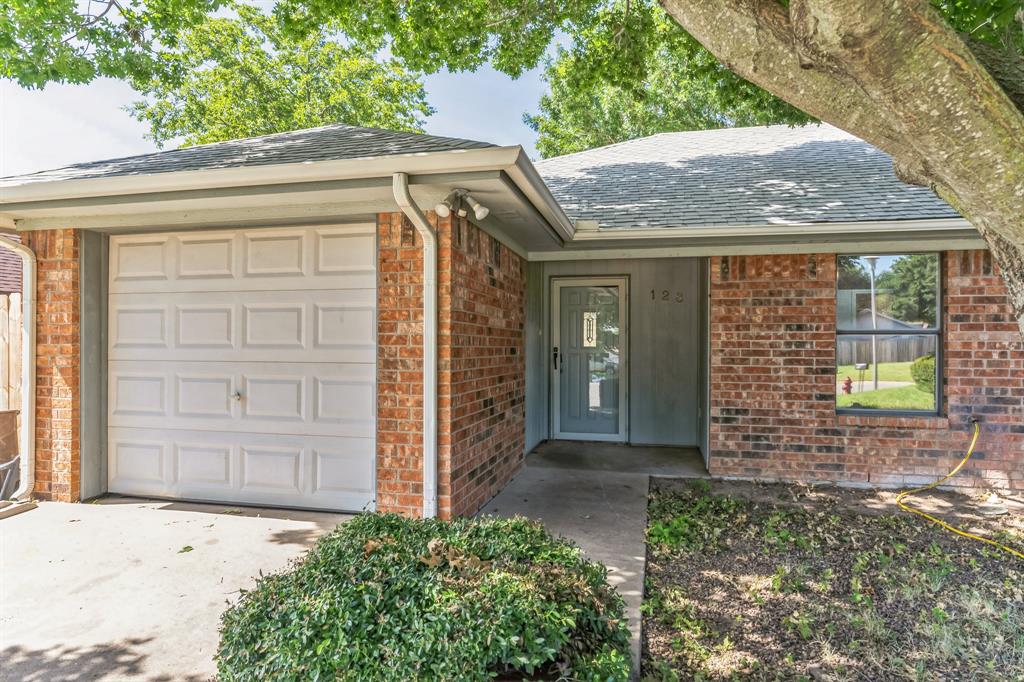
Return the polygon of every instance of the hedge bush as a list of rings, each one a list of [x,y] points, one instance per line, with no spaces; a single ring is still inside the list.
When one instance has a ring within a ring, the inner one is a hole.
[[[936,373],[935,370],[935,354],[927,354],[918,358],[911,363],[910,370],[912,379],[919,390],[930,393],[934,393]]]
[[[411,520],[388,514],[365,514],[352,519],[321,539],[304,557],[282,573],[264,577],[223,614],[217,663],[219,680],[461,680],[523,675],[598,680],[627,679],[630,671],[629,640],[620,596],[606,583],[606,568],[584,558],[577,547],[548,533],[541,524],[524,519]]]

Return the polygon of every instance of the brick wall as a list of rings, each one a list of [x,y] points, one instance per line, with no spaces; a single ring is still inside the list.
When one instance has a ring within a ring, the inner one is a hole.
[[[519,256],[465,219],[453,220],[442,243],[445,267],[440,275],[441,307],[441,346],[440,375],[442,379],[442,422],[446,428],[450,461],[450,497],[446,511],[452,515],[474,514],[510,480],[523,463],[525,440],[525,263]]]
[[[377,488],[376,505],[380,511],[395,511],[417,515],[422,507],[422,271],[421,240],[412,225],[399,214],[381,214],[378,218],[378,278],[377,301],[378,311],[376,469]]]
[[[77,232],[69,229],[28,232],[26,242],[34,251],[38,261],[36,322],[37,346],[36,376],[37,386],[36,410],[35,491],[38,498],[60,501],[78,501],[80,494],[80,457],[79,368],[80,364],[79,309],[79,237]]]
[[[438,377],[438,506],[441,517],[474,513],[509,480],[523,463],[525,390],[524,330],[525,264],[522,259],[468,221],[454,217],[439,219],[431,213],[427,217],[438,230],[439,342]],[[377,509],[418,516],[422,507],[422,242],[416,230],[402,214],[379,214],[377,482]]]
[[[982,440],[970,466],[953,481],[954,485],[1024,489],[1024,348],[1007,304],[1005,290],[987,252],[951,252],[944,256],[944,398],[942,416],[900,417],[835,414],[835,257],[831,254],[713,258],[711,264],[711,381],[710,470],[713,475],[768,479],[845,482],[878,485],[903,485],[933,480],[958,462],[969,442],[971,414],[983,418]]]

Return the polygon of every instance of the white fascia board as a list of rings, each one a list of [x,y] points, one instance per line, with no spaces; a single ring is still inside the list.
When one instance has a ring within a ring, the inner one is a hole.
[[[56,180],[5,186],[0,182],[0,220],[13,224],[19,212],[13,208],[8,216],[3,215],[4,204],[36,203],[41,207],[47,203],[70,199],[95,198],[100,200],[90,208],[90,216],[71,218],[64,216],[25,218],[17,221],[19,230],[39,229],[72,224],[78,227],[109,226],[138,222],[139,215],[111,217],[103,215],[107,197],[112,206],[133,195],[274,185],[288,186],[321,181],[390,178],[396,171],[419,177],[419,185],[428,175],[503,171],[555,232],[567,241],[573,237],[573,226],[519,145],[513,146],[385,156],[354,159],[192,171],[60,181]],[[212,220],[237,216],[238,209],[218,209],[212,205],[200,211],[184,212],[163,216],[154,211],[147,213],[149,219],[163,218],[162,222],[180,223],[186,218],[193,220]],[[527,252],[502,232],[503,241],[524,257]],[[279,217],[297,218],[310,211],[296,211],[292,207]],[[269,218],[267,209],[260,209],[259,218]]]
[[[654,240],[676,240],[716,238],[757,237],[783,237],[804,238],[817,235],[888,234],[895,232],[944,231],[974,230],[973,226],[961,217],[944,219],[817,223],[802,223],[735,225],[698,225],[687,227],[577,229],[572,241],[576,243],[595,243],[613,241],[632,242],[630,241],[647,242]]]
[[[296,163],[122,176],[0,184],[0,213],[5,203],[12,203],[88,197],[119,196],[142,193],[256,185],[381,177],[390,176],[395,172],[414,174],[469,172],[508,168],[515,165],[522,152],[521,146],[512,146],[384,156],[339,160]]]
[[[503,169],[510,178],[565,242],[573,240],[576,230],[571,220],[564,212],[551,193],[547,185],[538,173],[534,165],[525,154],[520,153],[513,166]]]
[[[863,254],[988,249],[987,244],[979,237],[951,237],[938,240],[902,239],[843,241],[834,240],[830,241],[781,243],[674,246],[657,246],[653,244],[645,244],[604,248],[569,249],[548,251],[533,251],[528,254],[528,261],[560,261],[696,257],[822,253]]]

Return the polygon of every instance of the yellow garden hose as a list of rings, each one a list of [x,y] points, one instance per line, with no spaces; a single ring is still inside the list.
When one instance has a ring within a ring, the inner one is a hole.
[[[972,455],[980,433],[980,427],[978,422],[974,420],[974,433],[968,449],[965,456],[956,467],[942,478],[930,484],[916,488],[903,491],[896,496],[896,504],[903,510],[920,516],[955,534],[994,546],[1011,554],[1020,559],[1024,559],[1024,553],[993,540],[969,532],[945,522],[925,512],[910,506],[904,502],[904,499],[921,492],[935,488],[956,475],[969,460]]]

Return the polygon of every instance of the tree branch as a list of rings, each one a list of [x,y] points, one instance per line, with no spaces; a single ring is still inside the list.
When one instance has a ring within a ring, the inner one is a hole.
[[[776,0],[660,0],[665,10],[707,49],[732,71],[785,100],[808,114],[844,129],[892,154],[896,148],[908,157],[912,150],[904,148],[899,131],[892,127],[859,85],[839,70],[822,68],[822,63],[813,64],[805,47],[800,45],[786,9]]]
[[[966,44],[926,0],[842,0],[791,0],[787,9],[775,0],[661,0],[669,14],[732,70],[804,111],[852,133],[891,154],[897,173],[906,180],[931,187],[975,225],[998,261],[1024,334],[1024,115],[1019,104],[1024,82],[1022,60]]]

